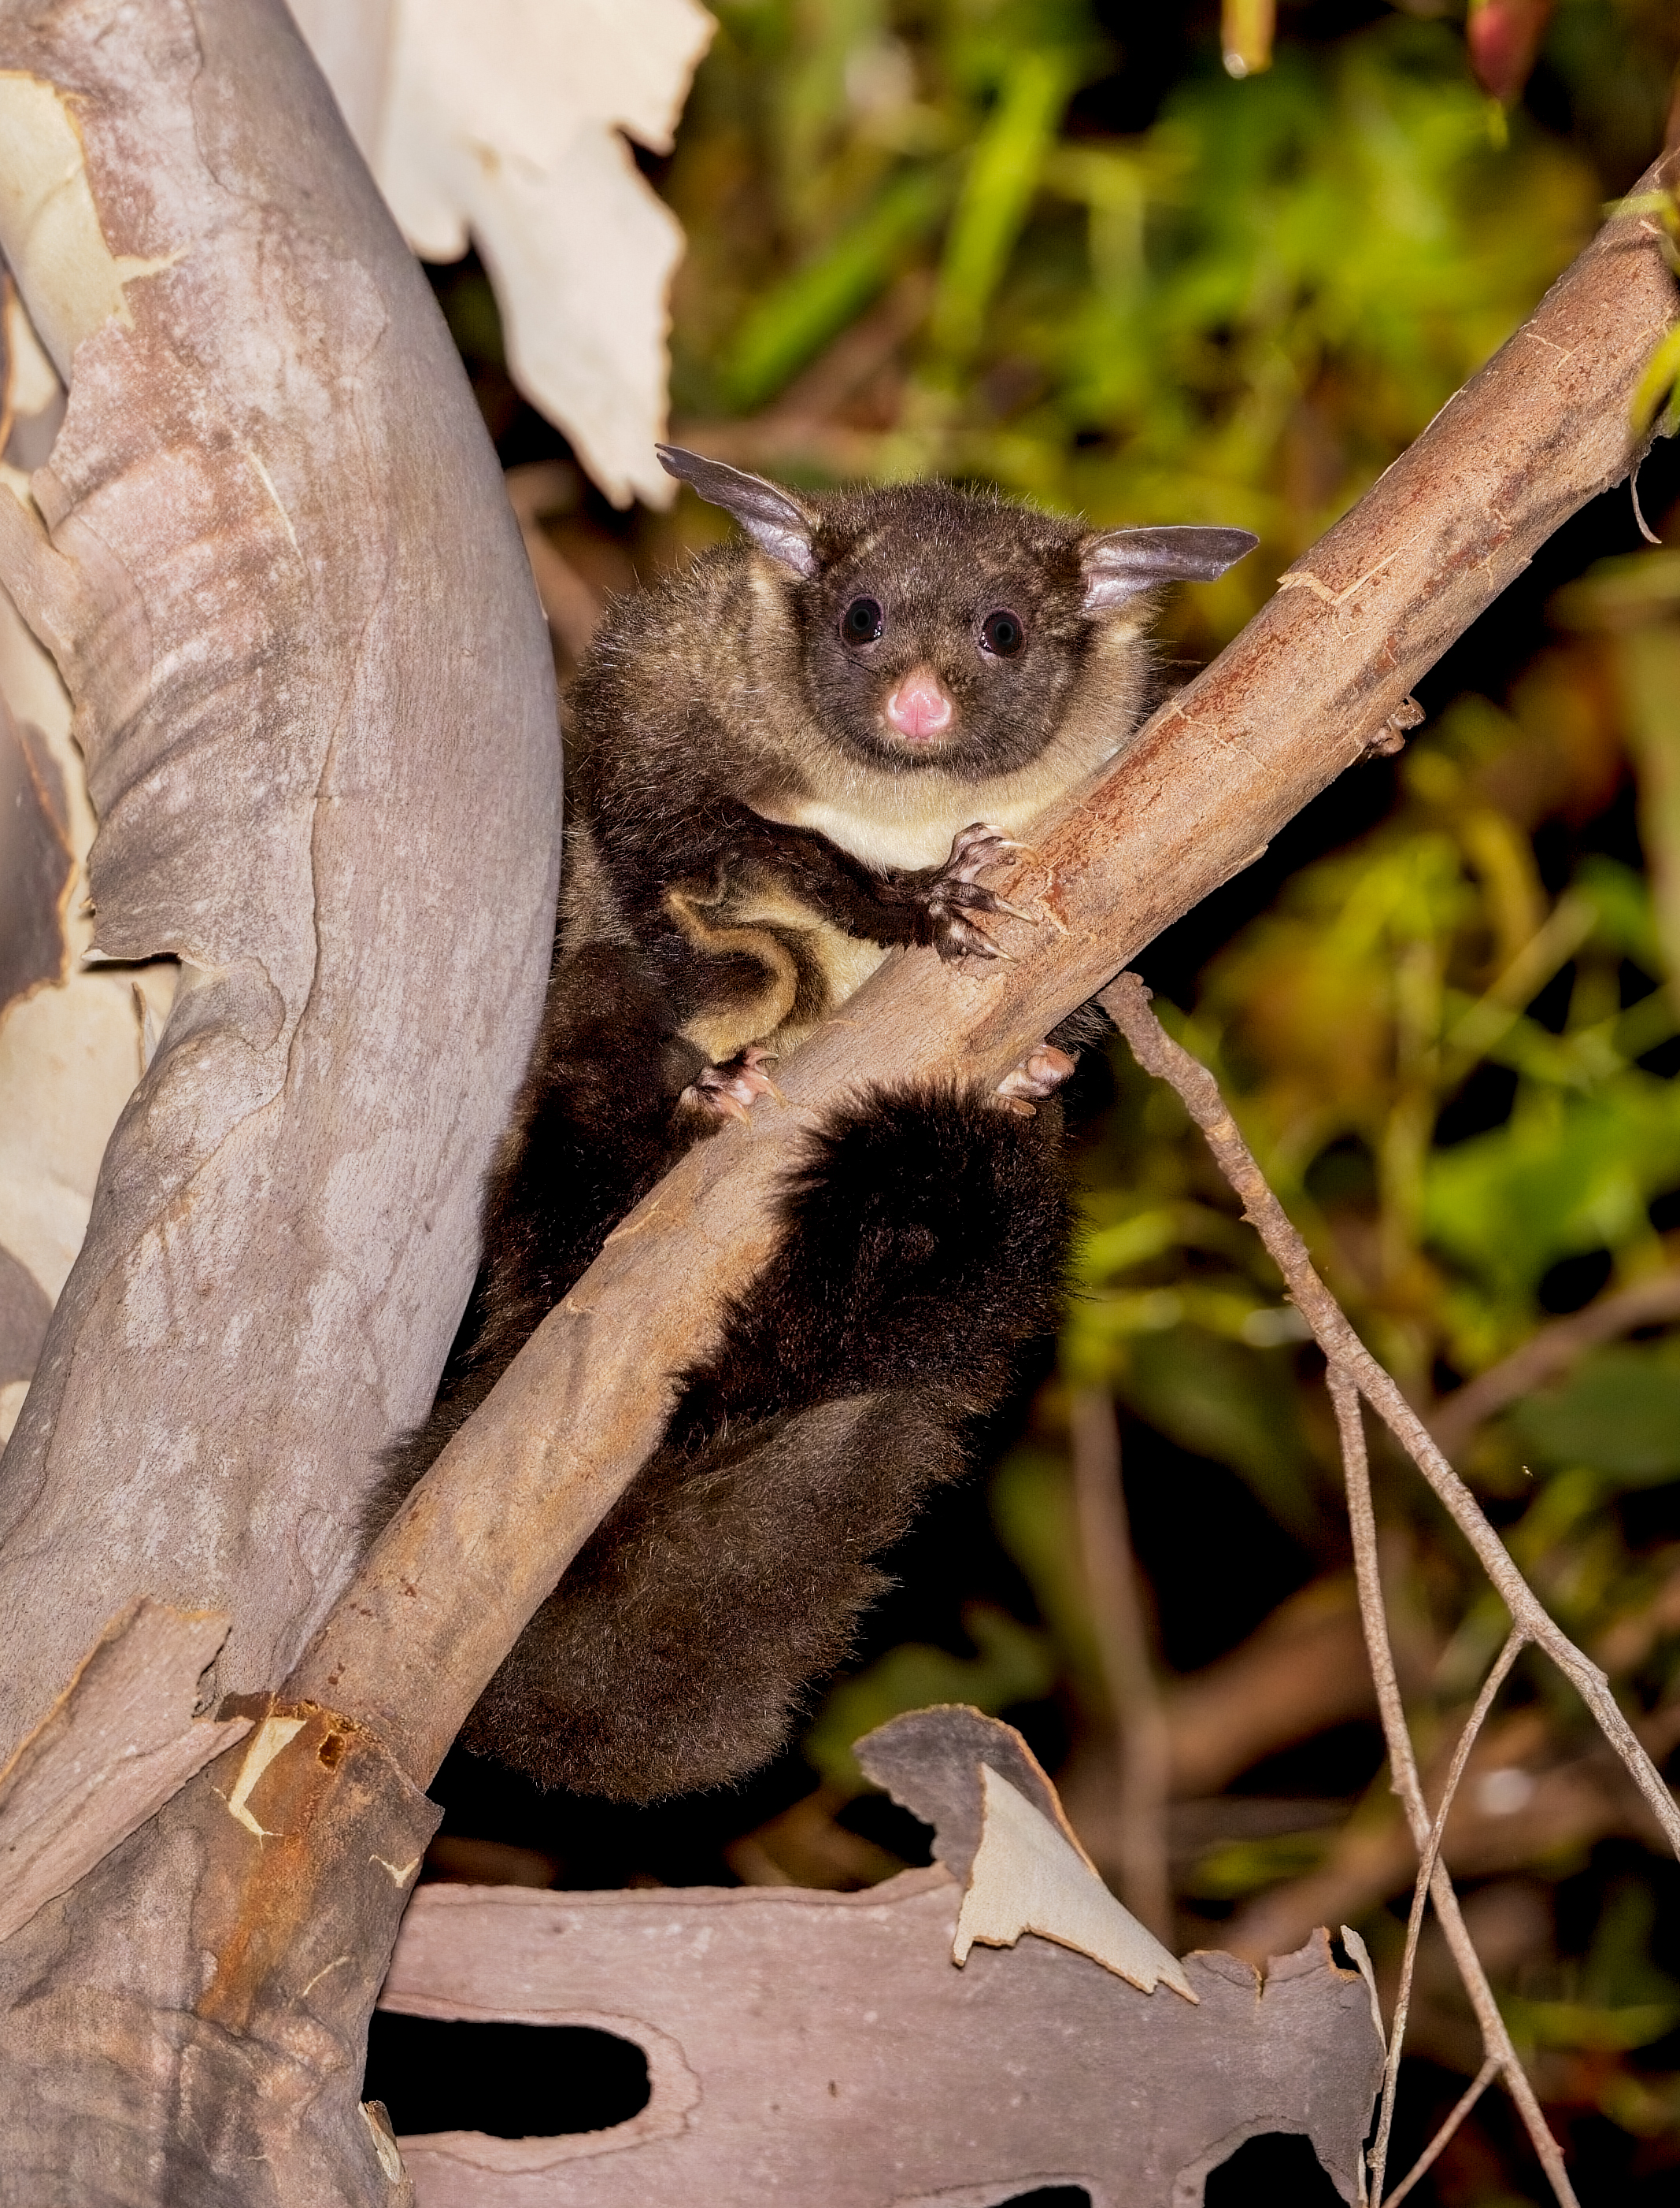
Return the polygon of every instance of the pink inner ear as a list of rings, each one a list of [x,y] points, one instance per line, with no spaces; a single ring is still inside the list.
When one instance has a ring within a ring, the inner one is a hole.
[[[902,734],[914,740],[924,740],[943,733],[955,717],[955,704],[936,675],[927,668],[918,668],[907,675],[886,700],[885,710],[889,723]]]

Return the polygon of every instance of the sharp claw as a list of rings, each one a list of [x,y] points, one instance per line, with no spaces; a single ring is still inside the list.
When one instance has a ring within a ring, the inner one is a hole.
[[[705,1067],[684,1093],[684,1102],[705,1105],[717,1115],[749,1122],[751,1105],[759,1097],[769,1095],[780,1106],[785,1100],[764,1068],[778,1063],[775,1054],[749,1045],[725,1065]]]

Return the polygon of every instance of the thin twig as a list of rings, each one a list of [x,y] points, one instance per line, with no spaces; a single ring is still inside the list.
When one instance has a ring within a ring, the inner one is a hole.
[[[1405,2178],[1384,2199],[1380,2208],[1395,2208],[1428,2172],[1499,2071],[1500,2065],[1495,2058],[1486,2058],[1474,2079],[1441,2126]]]
[[[1153,1669],[1121,1479],[1119,1431],[1112,1397],[1104,1390],[1081,1389],[1071,1398],[1070,1419],[1076,1512],[1097,1653],[1114,1722],[1118,1784],[1113,1853],[1124,1904],[1160,1938],[1170,1941],[1173,1923],[1165,1824],[1171,1743],[1165,1710]]]
[[[1425,1847],[1422,1850],[1409,1916],[1399,1984],[1395,2002],[1377,2140],[1371,2152],[1372,2195],[1380,2199],[1425,1905],[1441,1853],[1442,1838],[1470,1754],[1500,1688],[1527,1641],[1520,1629],[1513,1628],[1480,1692],[1457,1743]]]
[[[1510,1354],[1466,1383],[1432,1407],[1427,1424],[1437,1444],[1445,1456],[1455,1454],[1486,1419],[1566,1369],[1586,1351],[1638,1328],[1680,1317],[1680,1268],[1645,1279],[1598,1299],[1578,1312],[1540,1329]]]
[[[1357,1581],[1392,1777],[1421,1860],[1430,1843],[1431,1825],[1405,1716],[1389,1641],[1378,1568],[1376,1530],[1358,1383],[1346,1369],[1333,1363],[1327,1377],[1341,1437]],[[1563,2208],[1580,2208],[1559,2150],[1522,2067],[1461,1915],[1450,1877],[1437,1858],[1430,1878],[1437,1914],[1480,2027],[1486,2057],[1496,2060],[1526,2125],[1533,2146]],[[1380,2199],[1383,2169],[1373,2158],[1372,2198]]]
[[[1146,1071],[1170,1083],[1196,1120],[1331,1365],[1343,1367],[1413,1461],[1467,1540],[1517,1626],[1550,1656],[1574,1685],[1643,1794],[1677,1854],[1680,1854],[1680,1809],[1616,1701],[1605,1675],[1562,1632],[1530,1588],[1467,1487],[1459,1479],[1393,1379],[1369,1353],[1315,1269],[1302,1241],[1240,1136],[1211,1074],[1163,1031],[1149,1008],[1149,994],[1138,975],[1124,973],[1099,996]]]

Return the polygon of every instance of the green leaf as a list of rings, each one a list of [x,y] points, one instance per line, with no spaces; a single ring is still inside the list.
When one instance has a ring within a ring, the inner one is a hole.
[[[1641,435],[1649,429],[1659,409],[1672,397],[1680,381],[1680,323],[1675,324],[1660,340],[1646,365],[1634,394],[1629,409],[1631,425],[1635,434]],[[1664,425],[1671,433],[1673,423]]]
[[[1054,1683],[1057,1668],[1048,1638],[991,1605],[975,1602],[964,1609],[962,1624],[978,1653],[968,1659],[930,1644],[902,1643],[859,1675],[830,1689],[801,1744],[807,1759],[829,1785],[848,1794],[862,1791],[867,1784],[851,1751],[855,1741],[894,1716],[939,1703],[960,1702],[992,1713],[1042,1697]]]
[[[1680,1476],[1680,1352],[1666,1343],[1650,1347],[1622,1344],[1585,1358],[1563,1388],[1525,1399],[1512,1413],[1512,1425],[1524,1452],[1543,1465],[1589,1467],[1626,1484],[1647,1485]]]

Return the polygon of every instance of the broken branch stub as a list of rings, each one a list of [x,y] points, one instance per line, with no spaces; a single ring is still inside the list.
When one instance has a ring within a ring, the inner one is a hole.
[[[1521,330],[1306,558],[1216,663],[1161,709],[1110,771],[1034,827],[1034,855],[1011,867],[1005,893],[1037,921],[998,923],[1008,958],[952,970],[926,951],[897,954],[781,1070],[782,1099],[692,1152],[621,1227],[393,1520],[292,1680],[292,1690],[363,1714],[423,1783],[527,1618],[657,1440],[670,1399],[663,1379],[705,1350],[726,1298],[743,1288],[772,1244],[767,1203],[824,1111],[857,1080],[996,1079],[1163,927],[1256,856],[1272,833],[1388,729],[1414,682],[1569,514],[1628,471],[1636,453],[1628,406],[1648,355],[1676,315],[1676,292],[1656,239],[1625,215],[1608,224]]]
[[[27,505],[0,490],[0,577],[68,681],[99,827],[89,863],[99,951],[121,960],[178,956],[183,981],[159,1050],[111,1137],[86,1242],[51,1322],[28,1401],[0,1468],[0,1601],[9,1658],[0,1686],[0,1745],[41,1716],[114,1606],[139,1593],[232,1617],[218,1674],[225,1692],[271,1688],[345,1583],[357,1553],[356,1515],[380,1446],[423,1412],[471,1278],[479,1185],[537,1017],[552,917],[559,757],[549,651],[493,453],[429,288],[385,213],[279,0],[170,0],[130,11],[0,5],[0,242],[43,339],[71,384],[67,417]]]

